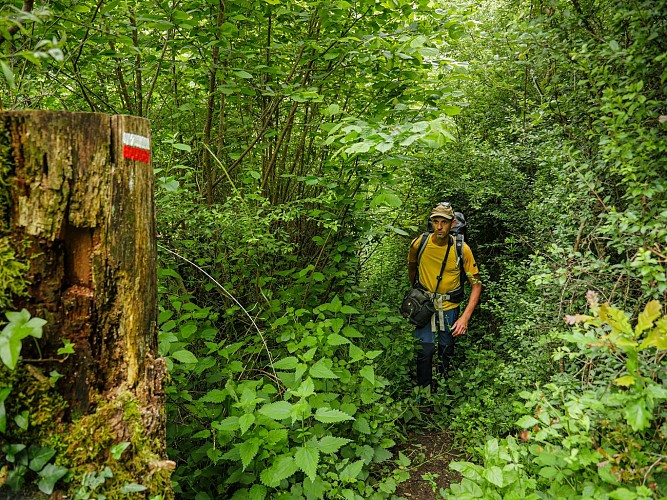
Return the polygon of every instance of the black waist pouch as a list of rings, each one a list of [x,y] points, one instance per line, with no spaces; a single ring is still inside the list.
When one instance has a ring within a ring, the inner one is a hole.
[[[433,302],[429,296],[421,288],[412,288],[406,292],[399,309],[402,315],[406,318],[413,324],[419,328],[426,326],[431,320],[432,315],[435,313],[435,307]]]

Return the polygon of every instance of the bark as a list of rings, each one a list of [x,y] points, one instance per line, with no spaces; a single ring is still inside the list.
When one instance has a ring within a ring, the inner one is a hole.
[[[139,406],[146,435],[156,438],[163,448],[155,451],[164,458],[164,396],[162,385],[166,370],[164,360],[157,357],[156,320],[157,313],[156,238],[153,196],[153,171],[150,163],[126,158],[123,151],[123,132],[150,138],[150,126],[147,120],[129,116],[113,116],[97,113],[76,113],[41,111],[14,111],[0,113],[0,172],[8,172],[5,180],[9,193],[9,208],[5,222],[15,247],[23,252],[29,265],[29,297],[15,303],[16,309],[27,308],[31,314],[48,321],[38,350],[26,342],[22,357],[45,372],[55,369],[66,377],[57,384],[69,405],[68,418],[93,412],[99,401],[111,401],[119,394],[131,394]],[[73,343],[75,352],[64,361],[57,353],[65,338]],[[121,440],[129,431],[121,426],[114,431]]]

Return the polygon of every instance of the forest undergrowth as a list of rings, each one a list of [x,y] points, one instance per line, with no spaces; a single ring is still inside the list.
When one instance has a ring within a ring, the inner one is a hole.
[[[481,2],[266,2],[86,2],[55,1],[30,11],[0,8],[0,65],[7,85],[0,104],[7,109],[43,108],[135,114],[151,119],[159,259],[158,350],[168,364],[166,439],[177,499],[381,499],[424,490],[435,499],[667,499],[667,272],[667,79],[666,60],[667,4],[646,0],[492,0]],[[424,230],[433,204],[449,200],[468,220],[468,240],[479,264],[484,292],[467,334],[458,341],[453,371],[434,394],[415,389],[413,331],[396,308],[407,286],[406,258],[409,242]],[[42,471],[27,468],[28,448],[0,452],[0,487],[39,486]],[[9,412],[10,392],[0,388],[0,433],[18,432],[26,416]],[[416,445],[425,442],[458,451],[427,472],[420,468],[433,457]],[[16,288],[22,266],[5,247],[0,233],[0,256]],[[106,468],[85,477],[101,489],[82,487],[80,499],[103,495]],[[0,355],[16,342],[13,313],[0,335]],[[73,480],[50,454],[50,487]],[[20,334],[39,336],[38,322]]]

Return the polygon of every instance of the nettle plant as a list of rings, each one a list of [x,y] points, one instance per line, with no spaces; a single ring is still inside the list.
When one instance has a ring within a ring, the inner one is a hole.
[[[400,476],[388,474],[382,479],[375,479],[370,472],[374,466],[391,458],[396,430],[393,423],[401,410],[385,392],[388,382],[379,372],[377,362],[383,351],[378,349],[368,350],[360,347],[365,336],[353,320],[359,311],[336,298],[313,309],[287,308],[283,316],[274,321],[269,333],[256,332],[239,343],[223,339],[203,316],[210,312],[190,304],[178,320],[164,310],[160,344],[162,353],[169,356],[174,385],[169,389],[172,418],[168,430],[172,454],[181,464],[174,477],[176,492],[187,496],[192,491],[198,491],[197,498],[212,498],[222,494],[232,498],[353,498],[381,498],[394,492]],[[279,345],[270,349],[261,339],[268,336]],[[192,321],[193,314],[199,314],[199,323]]]
[[[452,465],[464,475],[464,480],[450,489],[456,498],[584,498],[639,499],[667,496],[666,421],[667,381],[664,376],[667,345],[667,316],[661,315],[661,305],[656,301],[649,302],[633,327],[626,313],[607,304],[599,305],[596,294],[590,292],[587,296],[593,315],[566,316],[566,321],[575,327],[560,337],[568,343],[555,354],[556,359],[569,358],[583,381],[566,386],[553,382],[537,389],[520,393],[526,403],[517,405],[518,411],[528,413],[519,419],[521,443],[510,437],[501,441],[491,440],[479,452],[483,465],[461,462]]]

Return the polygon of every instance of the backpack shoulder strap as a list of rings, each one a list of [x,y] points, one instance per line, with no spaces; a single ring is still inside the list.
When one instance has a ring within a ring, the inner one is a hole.
[[[457,267],[463,269],[464,250],[463,252],[464,237],[463,234],[458,233],[456,236],[455,247],[457,259]]]
[[[417,250],[417,259],[416,261],[417,269],[415,277],[415,283],[419,283],[419,265],[421,257],[426,247],[426,245],[431,233],[430,232],[426,232],[421,235],[419,243]]]
[[[423,253],[426,247],[427,241],[431,234],[430,232],[426,232],[421,235],[419,245],[417,251],[417,265],[419,265],[420,260]]]

